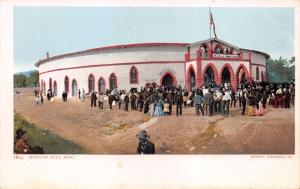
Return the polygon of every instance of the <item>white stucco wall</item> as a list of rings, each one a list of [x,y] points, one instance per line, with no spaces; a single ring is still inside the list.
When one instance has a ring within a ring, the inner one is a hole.
[[[251,65],[251,73],[252,71],[251,75],[254,81],[261,81],[262,81],[261,74],[262,71],[264,75],[266,78],[266,67],[262,65]],[[256,69],[258,66],[259,74],[259,79],[257,80],[256,77]]]
[[[63,68],[93,65],[99,65],[119,63],[129,63],[140,62],[163,61],[184,61],[185,59],[184,55],[186,52],[186,47],[178,47],[169,46],[165,47],[139,47],[120,49],[114,49],[97,52],[81,55],[71,57],[67,57],[43,63],[39,67],[39,73],[55,69],[59,69]]]
[[[58,96],[61,96],[61,94],[64,89],[64,79],[67,75],[69,79],[69,96],[71,96],[72,85],[72,80],[76,78],[78,90],[84,88],[87,93],[88,91],[88,78],[90,74],[93,74],[95,78],[95,90],[98,91],[98,81],[101,76],[105,81],[105,89],[109,89],[109,77],[113,72],[117,78],[117,85],[119,89],[124,89],[128,90],[133,87],[138,87],[145,86],[146,83],[152,83],[154,82],[160,85],[161,79],[165,72],[169,72],[176,77],[177,83],[185,87],[185,73],[187,73],[189,66],[193,65],[196,76],[199,69],[197,66],[196,61],[185,62],[185,54],[187,50],[187,47],[174,46],[153,46],[151,47],[134,47],[118,49],[111,49],[95,52],[91,52],[87,54],[82,54],[64,57],[56,60],[50,60],[47,62],[43,63],[39,66],[40,80],[45,81],[46,89],[49,89],[49,79],[52,78],[52,89],[54,82],[56,80]],[[237,69],[242,63],[250,73],[250,65],[249,61],[202,60],[202,74],[207,64],[211,63],[215,65],[219,77],[222,68],[226,63],[230,64],[236,77]],[[261,53],[252,52],[252,63],[263,65],[259,67],[259,80],[261,80],[261,71],[266,75],[265,58]],[[133,65],[138,69],[138,84],[130,84],[129,77],[130,70]],[[255,81],[256,78],[256,65],[251,65],[251,75]],[[201,44],[196,45],[191,47],[191,53],[195,53]],[[226,49],[226,44],[222,46]]]
[[[266,65],[266,59],[264,55],[259,53],[253,52],[252,53],[252,63],[264,65]]]
[[[147,82],[151,83],[154,82],[160,85],[160,80],[164,74],[164,73],[169,72],[173,74],[176,78],[178,84],[184,85],[185,80],[184,75],[184,63],[158,63],[156,64],[152,64],[134,65],[138,70],[139,80],[138,84],[130,84],[129,75],[130,69],[132,65],[107,66],[103,67],[94,67],[74,69],[57,71],[46,73],[40,75],[40,81],[43,80],[46,84],[46,89],[49,89],[49,82],[50,76],[52,79],[52,86],[55,79],[57,83],[58,96],[59,94],[59,97],[64,89],[64,79],[67,75],[69,79],[69,91],[71,96],[71,84],[73,79],[76,79],[78,87],[78,89],[84,88],[87,93],[88,91],[88,78],[90,74],[93,74],[95,78],[95,89],[98,90],[98,80],[102,77],[105,79],[106,89],[109,89],[109,77],[112,72],[117,76],[117,84],[119,89],[124,89],[128,90],[133,87],[139,87],[144,86]]]

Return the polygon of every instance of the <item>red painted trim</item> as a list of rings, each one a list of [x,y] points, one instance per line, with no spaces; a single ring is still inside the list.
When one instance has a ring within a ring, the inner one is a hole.
[[[166,71],[162,76],[160,79],[160,86],[162,86],[162,82],[163,78],[167,75],[170,75],[173,79],[173,86],[177,86],[177,80],[173,73],[169,71]]]
[[[249,71],[247,70],[246,66],[245,66],[242,64],[240,64],[237,69],[236,72],[236,77],[238,78],[238,82],[240,82],[239,73],[242,68],[244,72],[245,73],[246,79],[247,80],[249,81],[250,77]]]
[[[67,93],[69,93],[70,89],[70,84],[69,86],[70,81],[68,76],[66,75],[64,79],[64,92],[66,89],[65,81],[67,77],[68,81],[68,89]]]
[[[113,89],[110,89],[110,80],[113,74],[115,76],[116,80],[116,87],[118,87],[118,80],[116,74],[114,72],[110,74],[109,79],[109,89],[111,90]]]
[[[74,97],[78,96],[77,95],[78,87],[78,83],[76,79],[74,78],[72,81],[71,86],[72,90],[71,95]],[[76,83],[77,89],[76,88],[75,96],[73,96],[72,92],[73,94],[73,81],[77,82]]]
[[[187,73],[186,79],[187,87],[188,90],[191,91],[191,87],[190,78],[191,74],[190,73],[191,69],[194,73],[195,79],[195,86],[196,84],[196,74],[193,64],[190,64],[188,68],[186,73]]]
[[[90,65],[82,66],[70,67],[55,69],[39,73],[39,75],[46,73],[57,71],[73,69],[84,68],[96,67],[111,66],[128,65],[136,64],[134,65],[141,64],[162,64],[162,63],[164,64],[185,63],[185,61],[154,61],[152,62],[136,62],[121,63],[105,64],[100,64]]]
[[[145,47],[164,46],[172,46],[183,47],[191,44],[189,43],[138,43],[134,44],[130,44],[120,45],[109,46],[97,48],[90,49],[86,50],[63,54],[51,57],[47,59],[44,59],[36,63],[37,68],[40,64],[48,62],[56,59],[60,59],[65,57],[72,56],[80,54],[83,54],[91,52],[96,52],[105,50],[116,49],[128,48],[141,47]]]
[[[100,91],[100,87],[99,83],[102,78],[104,82],[104,88],[103,95],[106,91],[106,81],[105,80],[101,75],[100,78],[99,78],[97,83],[98,89],[98,93],[102,92]]]
[[[93,85],[94,85],[93,89],[95,92],[95,76],[91,73],[90,75],[89,73],[88,80],[88,93],[92,92],[91,91],[89,87],[91,87],[89,85],[90,77],[93,77],[94,80]]]
[[[203,82],[205,82],[205,77],[204,79],[205,73],[209,67],[211,67],[213,71],[214,75],[215,82],[218,84],[220,84],[220,80],[219,77],[218,72],[214,64],[210,63],[208,63],[205,67],[202,73],[203,73],[201,79],[202,77]]]
[[[132,84],[139,84],[139,72],[136,66],[134,65],[132,66],[131,66],[129,74],[129,83]],[[134,67],[136,70],[136,82],[132,82],[131,78],[131,74]]]
[[[216,58],[212,57],[208,58],[210,57],[206,58],[203,58],[201,57],[202,60],[207,60],[205,61],[209,60],[210,62],[210,60],[223,61],[249,61],[249,59],[245,59],[233,58]],[[194,61],[198,59],[192,59],[189,61]]]

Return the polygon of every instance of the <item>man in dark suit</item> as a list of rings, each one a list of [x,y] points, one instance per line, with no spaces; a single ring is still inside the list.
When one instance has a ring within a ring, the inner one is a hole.
[[[145,130],[141,130],[138,135],[135,136],[139,139],[138,149],[137,147],[137,153],[140,154],[155,154],[155,146],[150,140],[150,135],[148,135],[148,134]]]
[[[176,113],[177,117],[179,113],[180,117],[182,115],[182,111],[183,97],[182,92],[179,88],[177,91],[178,91],[175,95],[176,109]]]

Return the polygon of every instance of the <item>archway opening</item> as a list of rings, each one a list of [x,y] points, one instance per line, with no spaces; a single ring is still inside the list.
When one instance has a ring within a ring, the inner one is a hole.
[[[98,89],[99,93],[105,93],[105,82],[103,78],[100,78],[98,82]]]
[[[167,74],[163,77],[162,82],[162,86],[169,87],[173,87],[174,85],[174,81],[173,77],[169,74]]]
[[[225,67],[223,71],[222,72],[222,82],[230,82],[231,77],[228,67]]]
[[[205,70],[204,80],[205,86],[207,86],[214,82],[215,81],[213,69],[212,69],[210,65],[206,71]]]
[[[109,79],[110,89],[111,90],[115,89],[117,86],[117,79],[115,75],[116,74],[111,74]]]
[[[91,74],[88,79],[88,85],[89,93],[92,91],[94,91],[95,81],[95,79],[93,75]]]
[[[74,79],[73,78],[72,85],[72,96],[75,97],[77,93],[77,81]]]
[[[69,91],[69,80],[67,76],[66,76],[64,81],[65,91],[66,92],[68,93]]]
[[[241,83],[245,83],[246,82],[246,78],[245,73],[242,73],[240,81]]]
[[[190,90],[192,90],[195,86],[195,74],[193,69],[191,69],[189,73],[190,74],[190,78],[189,82],[190,86]]]
[[[236,75],[238,79],[237,82],[238,80],[238,84],[247,82],[247,77],[246,79],[247,74],[246,76],[246,71],[244,67],[240,67],[237,72],[237,75]]]

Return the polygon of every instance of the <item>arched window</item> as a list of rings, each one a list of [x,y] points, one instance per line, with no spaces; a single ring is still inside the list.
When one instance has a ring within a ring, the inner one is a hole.
[[[112,90],[116,88],[117,86],[117,78],[114,73],[112,73],[109,78],[110,91],[111,90]]]
[[[52,92],[52,78],[50,78],[49,81],[49,88]]]
[[[260,68],[256,67],[256,80],[259,81],[259,69]]]
[[[217,44],[214,48],[214,53],[219,54],[221,53],[222,55],[224,52],[224,51],[223,47],[219,44]]]
[[[73,78],[72,85],[72,95],[73,97],[77,96],[77,81],[74,79]]]
[[[264,74],[262,70],[261,73],[261,81],[262,81],[266,80],[264,78]]]
[[[130,83],[133,84],[138,83],[138,72],[136,67],[134,65],[130,70]]]
[[[209,48],[207,44],[205,43],[203,43],[200,47],[200,53],[201,57],[206,58],[208,54]]]
[[[94,88],[95,84],[95,79],[93,75],[94,74],[90,74],[88,80],[88,85],[89,93],[92,91],[94,91],[95,87]]]
[[[68,76],[65,76],[64,83],[64,87],[66,92],[68,93],[69,91],[69,80]]]
[[[99,93],[105,93],[105,82],[104,78],[101,77],[98,81],[98,89]]]

